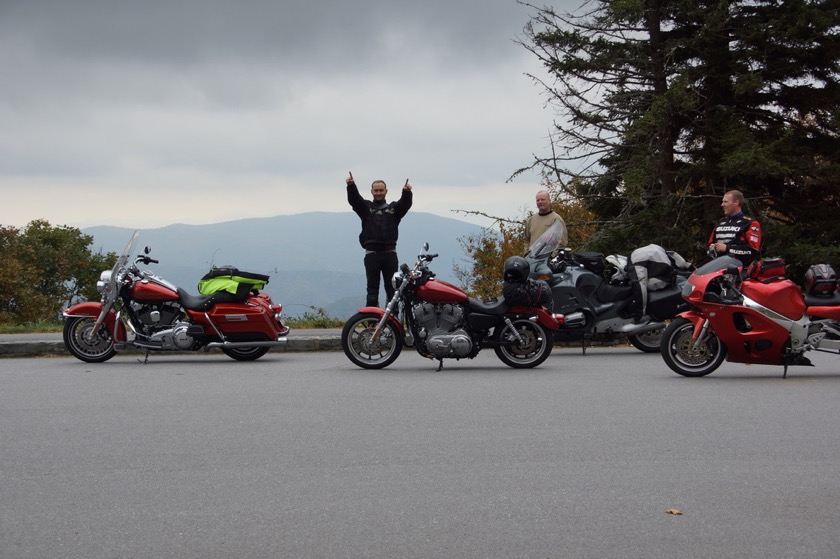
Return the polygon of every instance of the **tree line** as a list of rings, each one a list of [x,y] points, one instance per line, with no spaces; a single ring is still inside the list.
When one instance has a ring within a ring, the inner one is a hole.
[[[637,247],[654,242],[697,262],[703,260],[712,224],[721,217],[720,201],[727,190],[740,189],[748,199],[747,212],[761,221],[764,234],[763,256],[785,258],[792,279],[800,278],[811,263],[840,264],[840,84],[840,0],[589,0],[574,15],[522,2],[533,14],[518,43],[537,58],[546,74],[530,76],[541,88],[554,116],[548,153],[535,154],[532,162],[513,173],[512,178],[528,170],[539,170],[560,214],[568,216],[572,249],[627,254]],[[476,271],[498,269],[503,258],[523,249],[515,240],[521,219],[497,218],[505,226],[462,242],[476,259]],[[492,265],[483,261],[497,253]]]
[[[112,267],[118,256],[114,253],[92,252],[93,236],[82,234],[79,229],[66,226],[52,226],[47,220],[33,220],[24,229],[8,226],[0,226],[0,292],[0,324],[21,324],[58,321],[63,308],[82,300],[99,300],[99,295],[96,290],[96,283],[101,272]]]

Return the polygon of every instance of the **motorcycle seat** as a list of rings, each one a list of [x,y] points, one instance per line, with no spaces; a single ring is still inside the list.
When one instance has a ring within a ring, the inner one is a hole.
[[[241,297],[226,291],[219,291],[209,295],[193,295],[178,287],[178,293],[181,304],[187,309],[197,311],[205,311],[217,304],[222,303],[231,303],[241,301]]]
[[[498,315],[505,314],[511,306],[503,299],[495,299],[484,302],[474,298],[469,298],[469,307],[471,312],[475,312],[492,315]]]
[[[806,306],[813,307],[840,306],[840,293],[834,291],[829,297],[824,296],[809,294],[808,293],[804,294],[804,299]]]

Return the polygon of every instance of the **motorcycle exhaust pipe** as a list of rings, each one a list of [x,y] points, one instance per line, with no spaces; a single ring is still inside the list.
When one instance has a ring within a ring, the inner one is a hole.
[[[586,324],[586,316],[581,312],[576,312],[564,315],[564,322],[562,326],[569,327],[578,327],[582,326]]]
[[[221,348],[240,348],[263,347],[275,347],[284,345],[288,342],[286,338],[282,338],[275,341],[264,341],[242,342],[214,342],[208,343],[205,347],[206,349]]]

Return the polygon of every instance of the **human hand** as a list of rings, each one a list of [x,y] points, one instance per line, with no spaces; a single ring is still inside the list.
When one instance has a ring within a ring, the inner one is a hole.
[[[352,175],[352,172],[349,172],[349,175],[347,179],[346,178],[346,183],[347,185],[354,184],[354,179]]]
[[[403,189],[405,191],[411,191],[412,187],[409,182],[409,179],[406,179]]]

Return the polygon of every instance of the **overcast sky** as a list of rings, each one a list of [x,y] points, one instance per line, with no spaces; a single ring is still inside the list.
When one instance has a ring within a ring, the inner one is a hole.
[[[184,0],[0,0],[0,224],[21,227],[40,217],[55,225],[118,225],[148,229],[175,223],[197,224],[314,211],[349,211],[343,181],[351,170],[366,197],[373,179],[386,179],[393,200],[407,177],[414,186],[414,209],[489,225],[489,220],[473,220],[452,210],[471,210],[510,218],[532,209],[540,178],[533,174],[505,183],[514,170],[531,162],[533,153],[545,154],[553,116],[540,89],[525,74],[541,71],[534,57],[515,42],[532,13],[513,0]],[[563,0],[552,3],[557,9],[573,10],[580,2]]]

